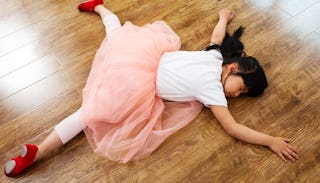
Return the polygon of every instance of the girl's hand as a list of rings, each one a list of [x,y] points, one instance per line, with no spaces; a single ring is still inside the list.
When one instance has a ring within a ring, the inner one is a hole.
[[[292,146],[289,143],[290,140],[285,138],[277,137],[273,137],[271,141],[270,140],[269,148],[272,150],[280,157],[285,161],[287,161],[287,159],[289,159],[294,162],[295,160],[299,159],[298,153],[296,149]]]
[[[230,23],[232,20],[234,15],[233,14],[229,9],[226,8],[219,11],[219,19],[223,21],[226,21],[226,23]]]

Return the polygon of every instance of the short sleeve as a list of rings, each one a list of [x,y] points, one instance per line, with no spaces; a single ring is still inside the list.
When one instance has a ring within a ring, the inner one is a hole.
[[[215,50],[221,53],[221,46],[213,43],[210,43],[210,45],[200,50],[203,51],[208,51]]]
[[[196,97],[198,101],[199,101],[205,105],[207,107],[211,106],[209,105],[223,106],[227,107],[227,101],[223,91],[223,88],[220,82],[219,85],[217,82],[216,84],[212,83],[210,84],[204,85],[199,91]]]

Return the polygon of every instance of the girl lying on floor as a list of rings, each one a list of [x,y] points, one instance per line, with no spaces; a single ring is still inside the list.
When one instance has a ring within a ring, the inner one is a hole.
[[[236,97],[242,94],[250,96],[257,96],[263,93],[268,84],[263,69],[255,58],[244,54],[243,46],[239,40],[242,33],[242,29],[237,30],[233,36],[226,35],[227,24],[234,18],[230,10],[224,9],[219,12],[219,20],[213,31],[210,46],[202,51],[180,51],[180,39],[174,31],[163,21],[159,21],[139,27],[129,22],[121,25],[117,16],[103,6],[103,0],[92,0],[81,3],[77,8],[81,11],[90,11],[95,12],[101,16],[107,34],[96,54],[87,82],[83,90],[83,100],[81,108],[58,124],[47,138],[40,145],[26,144],[23,148],[21,155],[8,161],[5,166],[5,175],[10,176],[18,175],[34,163],[70,140],[83,130],[93,150],[111,160],[123,163],[144,158],[148,156],[168,137],[185,126],[196,117],[204,106],[209,107],[217,119],[228,134],[235,138],[249,143],[262,145],[268,147],[284,160],[288,159],[295,161],[298,157],[297,150],[289,144],[289,140],[281,137],[275,137],[259,132],[237,123],[228,110],[226,97]]]

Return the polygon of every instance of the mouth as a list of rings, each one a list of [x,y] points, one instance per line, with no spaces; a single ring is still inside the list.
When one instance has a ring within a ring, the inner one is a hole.
[[[237,97],[231,93],[226,93],[226,97],[230,98]]]

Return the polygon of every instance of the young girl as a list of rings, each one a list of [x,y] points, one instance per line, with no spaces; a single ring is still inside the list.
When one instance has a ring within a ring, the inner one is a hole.
[[[233,137],[249,143],[267,146],[280,156],[285,162],[287,158],[294,161],[299,158],[296,149],[288,144],[289,140],[281,137],[273,137],[259,132],[237,123],[228,110],[226,97],[236,97],[243,93],[249,96],[256,96],[262,94],[267,85],[267,81],[263,69],[254,57],[236,57],[223,60],[220,50],[225,51],[224,47],[220,48],[225,37],[227,24],[232,20],[233,16],[229,10],[224,9],[219,12],[219,20],[213,31],[211,39],[211,45],[203,51],[178,51],[180,47],[180,39],[165,22],[159,21],[139,27],[127,22],[122,27],[117,16],[103,6],[103,0],[90,0],[80,4],[77,8],[81,11],[90,11],[98,13],[101,17],[106,29],[107,34],[95,56],[89,76],[83,92],[83,100],[81,108],[58,124],[47,138],[40,145],[26,144],[23,148],[21,155],[8,161],[5,166],[5,175],[15,177],[50,152],[64,144],[84,130],[88,140],[93,150],[111,160],[123,163],[144,158],[150,155],[166,138],[186,125],[198,115],[203,105],[210,108],[227,133]]]

